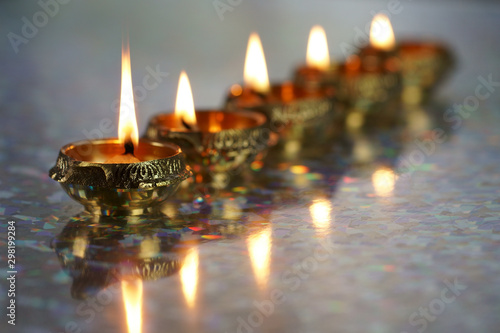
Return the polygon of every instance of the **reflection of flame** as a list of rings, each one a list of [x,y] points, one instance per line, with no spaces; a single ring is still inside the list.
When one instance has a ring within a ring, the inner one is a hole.
[[[256,234],[250,236],[247,241],[251,263],[257,283],[262,290],[266,284],[269,277],[270,265],[271,243],[271,228],[269,227],[264,230]]]
[[[160,251],[160,239],[156,236],[145,236],[145,237],[140,244],[139,258],[143,259],[152,258],[156,256],[157,256]]]
[[[187,303],[190,308],[193,308],[195,303],[198,279],[198,267],[199,263],[198,250],[196,247],[190,249],[185,257],[183,265],[180,271],[180,277],[182,285],[182,289]]]
[[[134,101],[131,70],[130,53],[128,41],[127,39],[123,44],[122,51],[122,75],[121,90],[119,114],[119,139],[122,144],[132,141],[135,148],[138,144],[138,127],[136,118]]]
[[[396,176],[393,170],[385,168],[381,168],[375,172],[372,176],[372,180],[375,191],[378,196],[383,197],[388,197],[392,196],[396,180]]]
[[[210,114],[208,123],[209,127],[208,126],[209,132],[214,133],[220,132],[222,129],[221,122],[222,122],[224,118],[224,114],[219,112],[218,113],[214,113]]]
[[[332,207],[330,201],[322,198],[318,199],[315,199],[310,207],[310,213],[313,220],[313,224],[318,232],[322,232],[327,231],[330,225],[331,221],[331,213]]]
[[[389,19],[386,15],[382,14],[378,14],[374,16],[371,24],[370,33],[370,42],[372,46],[380,49],[388,51],[393,49],[395,45],[395,39],[391,23]]]
[[[329,54],[327,41],[326,36],[324,29],[321,26],[317,25],[311,28],[308,42],[306,62],[308,67],[314,67],[323,70],[327,70],[330,64]]]
[[[77,236],[74,241],[72,251],[74,256],[77,257],[84,258],[85,256],[86,249],[88,244],[88,240],[87,237]]]
[[[359,163],[367,163],[373,161],[376,147],[373,146],[373,142],[364,137],[365,136],[360,136],[355,139],[352,155],[353,155],[353,160]]]
[[[261,93],[265,93],[269,92],[270,88],[265,57],[260,39],[257,33],[252,33],[249,38],[244,68],[244,79],[245,85]]]
[[[143,284],[141,279],[137,279],[135,280],[122,280],[121,282],[122,290],[125,306],[128,329],[128,333],[140,333],[142,329],[142,308],[143,288]]]
[[[175,108],[175,113],[178,119],[183,121],[187,124],[191,126],[196,126],[197,123],[196,118],[194,105],[194,101],[190,84],[187,74],[183,71],[182,71],[179,78],[178,88],[177,92]]]
[[[232,220],[237,220],[241,217],[242,213],[242,210],[237,200],[225,200],[223,203],[223,213],[222,217],[223,219]]]
[[[294,86],[292,82],[290,81],[284,81],[281,88],[281,98],[283,102],[287,102],[291,101],[294,97]]]

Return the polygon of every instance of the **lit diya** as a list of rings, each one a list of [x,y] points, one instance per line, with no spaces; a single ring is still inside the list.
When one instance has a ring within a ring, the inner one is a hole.
[[[270,120],[270,129],[274,132],[279,134],[279,142],[273,149],[273,153],[284,153],[282,157],[296,158],[304,154],[315,153],[322,148],[330,148],[325,144],[330,142],[334,131],[333,126],[335,113],[332,101],[324,88],[306,89],[291,82],[285,82],[281,84],[270,86],[265,58],[260,38],[256,33],[252,33],[249,39],[244,68],[244,86],[233,85],[226,102],[226,109],[234,111],[244,109],[254,109],[264,112]]]
[[[294,84],[308,91],[315,91],[323,89],[327,95],[334,95],[338,77],[338,65],[330,60],[328,45],[325,31],[321,26],[316,25],[311,28],[308,41],[306,55],[306,64],[297,68],[294,74]]]
[[[256,158],[268,148],[270,135],[266,117],[263,113],[249,110],[243,110],[236,112],[232,112],[221,110],[195,110],[191,88],[186,73],[182,72],[180,76],[175,107],[175,112],[158,114],[150,120],[146,134],[149,140],[173,142],[180,146],[195,174],[196,183],[209,184],[216,188],[226,187],[232,176],[245,170]]]
[[[370,31],[370,45],[366,46],[360,50],[359,54],[351,55],[339,69],[339,84],[338,97],[351,108],[347,118],[347,127],[352,128],[362,127],[365,123],[370,125],[393,124],[393,120],[399,121],[399,104],[401,89],[401,81],[400,62],[396,54],[394,34],[389,20],[384,14],[378,14],[373,19]]]
[[[155,142],[145,139],[138,139],[138,133],[134,103],[128,42],[124,42],[122,53],[122,77],[119,124],[119,139],[113,138],[80,141],[66,145],[61,148],[56,164],[49,172],[50,177],[59,182],[70,197],[84,205],[86,211],[91,214],[121,216],[152,214],[159,211],[158,207],[171,195],[175,192],[182,181],[191,176],[191,172],[186,165],[181,149],[176,144]]]

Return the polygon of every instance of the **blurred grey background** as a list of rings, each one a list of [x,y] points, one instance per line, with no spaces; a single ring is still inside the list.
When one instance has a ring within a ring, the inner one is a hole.
[[[112,108],[119,95],[122,31],[129,28],[134,86],[138,86],[137,110],[140,132],[144,130],[148,119],[157,111],[173,109],[178,77],[181,70],[185,68],[190,78],[197,108],[221,105],[229,85],[242,81],[243,65],[247,39],[250,32],[257,31],[261,36],[271,80],[278,81],[289,77],[294,67],[304,61],[308,34],[312,25],[320,24],[326,29],[331,55],[340,62],[344,56],[340,46],[344,43],[352,45],[376,12],[393,8],[391,18],[397,39],[414,38],[429,38],[445,41],[456,53],[459,63],[458,71],[447,83],[443,90],[451,99],[470,94],[476,85],[476,76],[498,73],[500,17],[500,4],[492,1],[438,1],[408,0],[392,1],[288,0],[216,0],[154,1],[110,0],[105,1],[43,0],[39,1],[0,1],[0,33],[2,46],[0,50],[0,104],[2,137],[21,129],[26,131],[19,144],[42,142],[57,148],[70,141],[84,138],[95,129],[103,118],[118,119]],[[149,72],[159,70],[158,85],[148,91],[140,88]],[[26,21],[40,25],[35,32],[26,27]],[[105,135],[116,136],[116,128]]]

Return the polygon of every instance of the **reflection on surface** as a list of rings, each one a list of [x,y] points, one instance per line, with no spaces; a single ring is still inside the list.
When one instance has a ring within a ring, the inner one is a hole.
[[[146,235],[140,244],[139,254],[138,255],[140,259],[152,258],[158,256],[160,251],[160,243],[161,243],[160,239],[156,236]]]
[[[84,299],[95,294],[110,285],[124,280],[137,279],[154,280],[174,274],[179,270],[181,261],[184,256],[182,233],[167,226],[162,220],[146,221],[139,225],[119,225],[119,221],[113,218],[101,218],[82,216],[77,216],[72,219],[58,236],[54,239],[53,246],[64,269],[73,279],[71,290],[73,298]]]
[[[386,168],[380,168],[374,172],[372,176],[372,180],[373,186],[377,195],[381,197],[389,197],[393,196],[393,194],[396,178],[397,177],[392,169]]]
[[[318,235],[325,235],[329,230],[330,225],[332,220],[331,215],[332,206],[330,201],[324,198],[319,198],[314,200],[312,204],[309,208],[313,223]]]
[[[198,273],[199,259],[198,250],[195,246],[194,248],[190,249],[186,255],[180,272],[180,278],[181,280],[183,293],[187,303],[190,308],[194,307],[196,299],[196,295],[198,280]]]
[[[362,164],[366,164],[372,162],[377,154],[378,150],[376,146],[367,138],[363,136],[359,135],[353,141],[353,162]]]
[[[230,200],[233,198],[224,200],[222,208],[223,211],[221,215],[223,219],[232,220],[236,220],[240,218],[242,214],[242,212],[241,208],[236,200]]]
[[[256,281],[260,289],[265,289],[268,281],[270,269],[270,258],[272,242],[271,236],[272,232],[271,226],[250,236],[247,241],[248,249],[251,262]]]
[[[142,280],[137,278],[138,279],[126,280],[122,280],[121,283],[122,291],[126,314],[128,330],[129,333],[140,333],[142,326],[142,313],[143,291],[143,284]]]
[[[58,236],[53,240],[52,245],[63,268],[72,278],[71,295],[77,299],[85,299],[96,294],[101,290],[113,284],[134,279],[151,280],[165,278],[180,271],[184,292],[188,305],[194,305],[198,278],[198,245],[209,241],[240,236],[248,230],[248,226],[241,220],[212,220],[197,211],[187,212],[176,211],[175,214],[180,214],[186,220],[182,223],[171,224],[172,221],[162,217],[157,219],[145,218],[135,221],[138,224],[129,224],[117,217],[90,216],[86,215],[73,217]],[[240,216],[241,212],[231,203],[230,216]],[[224,209],[216,211],[222,215],[229,214]],[[270,234],[266,237],[270,243]]]
[[[75,238],[75,239],[73,247],[73,254],[75,257],[84,258],[86,249],[88,244],[88,238],[85,236],[79,236]]]
[[[407,122],[407,128],[409,133],[411,137],[416,137],[421,135],[430,129],[434,126],[433,121],[431,117],[428,112],[424,109],[419,107],[411,107],[407,106],[405,110],[406,114]]]

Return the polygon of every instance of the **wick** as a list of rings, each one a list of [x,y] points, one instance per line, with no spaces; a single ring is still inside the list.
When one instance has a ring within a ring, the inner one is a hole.
[[[182,124],[186,129],[191,130],[192,130],[192,126],[190,125],[182,118],[181,120]]]
[[[195,124],[191,125],[186,122],[182,116],[181,118],[181,122],[182,124],[187,130],[192,131],[199,131],[199,129],[197,125]]]
[[[126,141],[124,145],[125,151],[123,155],[125,155],[129,154],[133,156],[134,156],[134,146],[132,142],[133,141]]]
[[[253,92],[260,98],[264,100],[266,99],[268,93],[267,93],[256,91]]]

